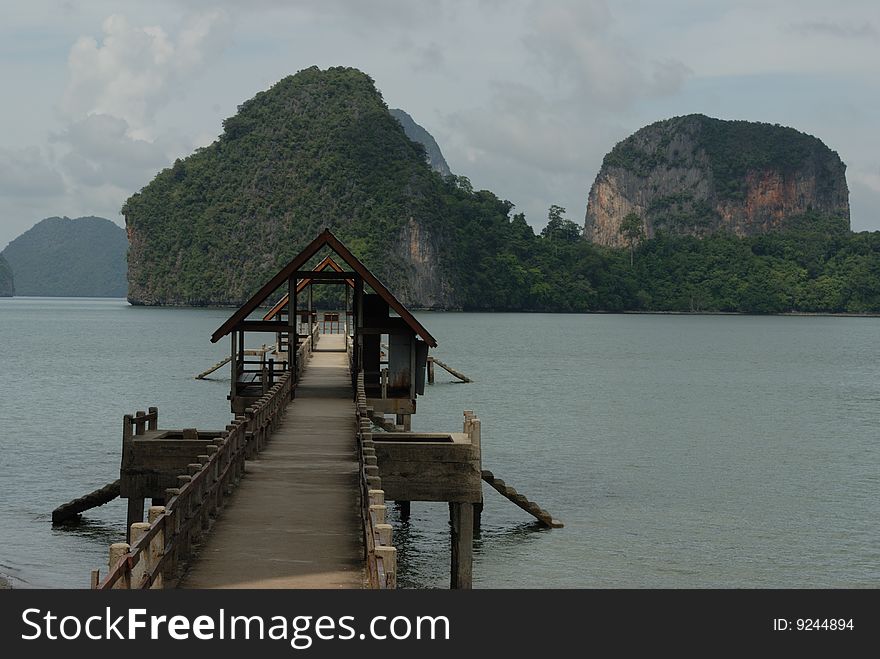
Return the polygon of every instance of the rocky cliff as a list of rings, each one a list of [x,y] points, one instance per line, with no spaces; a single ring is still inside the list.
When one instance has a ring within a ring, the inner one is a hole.
[[[237,114],[224,122],[224,132],[216,142],[160,172],[150,184],[129,199],[123,207],[130,247],[128,262],[129,300],[136,305],[236,305],[247,299],[259,286],[292,258],[325,227],[330,227],[405,304],[421,308],[460,307],[463,276],[455,265],[458,225],[471,220],[485,199],[432,171],[425,159],[425,149],[408,138],[367,75],[354,69],[312,67],[282,80],[241,105]],[[492,208],[498,222],[507,222],[506,207],[497,200]]]
[[[84,217],[73,219],[65,217],[51,217],[41,221],[11,242],[2,253],[14,274],[16,294],[24,296],[89,297],[125,297],[127,288],[125,279],[127,242],[124,230],[110,220],[97,217]]]
[[[0,254],[0,297],[10,297],[14,295],[14,283],[12,270],[2,254]]]
[[[809,213],[850,220],[845,166],[836,153],[815,137],[782,126],[742,121],[724,121],[696,114],[665,120],[646,126],[616,145],[606,156],[589,193],[584,234],[592,242],[608,246],[621,246],[627,243],[620,230],[624,218],[632,212],[642,220],[644,234],[649,238],[659,231],[700,236],[725,230],[744,237],[785,227],[787,220]]]
[[[420,125],[416,123],[410,115],[401,109],[391,109],[390,112],[400,123],[409,139],[420,144],[425,148],[426,156],[429,165],[436,171],[443,176],[447,176],[452,173],[445,159],[439,146],[436,141],[430,133]]]

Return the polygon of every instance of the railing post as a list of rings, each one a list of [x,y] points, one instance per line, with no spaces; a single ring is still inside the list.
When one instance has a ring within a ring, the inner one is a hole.
[[[392,589],[396,588],[397,556],[397,549],[392,546],[385,546],[377,545],[375,548],[376,555],[382,558],[386,577],[386,588]]]
[[[148,410],[149,414],[154,415],[156,417],[148,422],[148,430],[153,431],[158,429],[158,407],[149,407]]]
[[[219,446],[213,444],[206,447],[210,462],[212,466],[209,474],[211,483],[209,495],[212,499],[211,504],[211,514],[216,517],[218,511],[222,504],[222,486],[220,479],[221,468],[220,466],[221,456],[216,454],[220,451]]]
[[[165,517],[157,533],[152,539],[147,550],[149,557],[147,564],[149,569],[148,573],[152,574],[164,555],[165,547],[165,529],[169,518]],[[151,526],[164,516],[167,509],[163,506],[151,506],[148,511],[148,519]],[[150,587],[152,589],[163,589],[163,575],[159,573],[155,575]]]
[[[108,575],[118,563],[130,550],[130,545],[127,543],[115,543],[111,545],[109,550]],[[117,589],[131,589],[130,573],[126,570],[122,577],[116,581],[112,588]]]
[[[209,516],[213,513],[213,501],[210,495],[210,491],[213,485],[213,470],[208,470],[202,478],[201,484],[202,518],[202,525],[206,530],[210,524]],[[196,456],[202,470],[209,464],[210,456],[206,454]]]
[[[140,588],[145,576],[148,572],[150,567],[149,562],[149,551],[147,547],[141,549],[137,554],[137,561],[131,570],[131,577],[130,588],[136,589]],[[131,546],[134,548],[150,528],[150,524],[145,522],[139,522],[131,525],[130,531],[131,541]]]
[[[392,539],[393,531],[392,525],[385,523],[375,524],[375,529],[378,535],[380,545],[389,546],[393,545]]]
[[[201,519],[203,504],[203,479],[200,479],[193,490],[190,498],[193,523],[190,528],[193,538],[193,542],[198,543],[202,536],[203,525]],[[191,479],[190,483],[192,488],[192,482],[201,469],[200,463],[191,463],[186,466]]]
[[[143,411],[137,411],[135,417],[135,423],[136,427],[135,434],[138,435],[143,435],[145,431],[146,421],[142,418],[147,414]]]
[[[177,499],[178,503],[175,509],[176,514],[179,518],[177,525],[179,530],[180,544],[180,549],[178,553],[178,559],[185,562],[189,559],[191,546],[192,491],[186,486],[191,480],[191,476],[181,475],[177,477],[180,492]]]
[[[132,436],[132,429],[133,419],[132,415],[124,415],[123,428],[123,443],[126,443],[131,440]]]
[[[173,507],[168,507],[171,502],[181,491],[177,488],[169,488],[165,490],[166,512],[168,516],[166,519],[166,545],[170,545],[171,549],[171,556],[168,562],[166,562],[165,576],[172,579],[176,577],[180,537],[180,520],[179,507],[176,501]]]

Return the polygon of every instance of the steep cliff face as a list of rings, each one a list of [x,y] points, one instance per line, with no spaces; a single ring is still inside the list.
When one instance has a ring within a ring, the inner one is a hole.
[[[395,251],[395,255],[399,261],[406,264],[400,280],[399,293],[402,297],[411,300],[417,300],[421,308],[432,309],[445,309],[457,306],[452,287],[435,264],[441,261],[437,238],[428,229],[411,217],[403,227]]]
[[[1,253],[0,255],[0,297],[10,297],[14,295],[14,283],[12,271],[8,263]]]
[[[425,148],[426,158],[430,166],[436,171],[443,176],[447,176],[452,173],[436,141],[430,133],[420,125],[416,123],[410,115],[401,109],[391,109],[390,112],[400,123],[404,131],[408,138],[420,144]]]
[[[609,246],[623,246],[627,240],[621,233],[621,223],[630,212],[642,219],[645,235],[650,238],[659,230],[675,234],[705,235],[726,229],[740,236],[753,235],[784,227],[788,219],[810,212],[849,220],[849,207],[845,168],[837,154],[816,138],[785,127],[754,122],[718,120],[701,115],[690,115],[661,121],[641,129],[609,151],[588,196],[584,236],[592,242]]]
[[[239,107],[239,113],[225,121],[221,139],[158,174],[150,184],[129,199],[123,208],[129,240],[129,300],[136,305],[239,305],[327,226],[406,304],[416,307],[455,306],[447,254],[438,243],[445,217],[442,208],[449,184],[430,169],[423,149],[408,138],[368,76],[354,69],[313,67],[286,78]]]

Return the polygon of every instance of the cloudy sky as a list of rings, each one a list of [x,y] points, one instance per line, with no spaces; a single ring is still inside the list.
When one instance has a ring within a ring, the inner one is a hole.
[[[662,3],[633,0],[156,0],[0,0],[0,78],[4,92],[0,110],[0,248],[44,216],[100,215],[124,224],[118,211],[124,200],[175,159],[213,141],[238,104],[285,76],[310,66],[351,65],[371,74],[389,106],[403,108],[434,135],[453,171],[515,203],[536,228],[544,225],[549,204],[566,206],[570,218],[582,223],[587,194],[605,152],[635,129],[658,119],[693,112],[789,125],[822,138],[847,163],[854,230],[880,229],[880,67],[880,4],[875,0],[735,0],[666,0]]]

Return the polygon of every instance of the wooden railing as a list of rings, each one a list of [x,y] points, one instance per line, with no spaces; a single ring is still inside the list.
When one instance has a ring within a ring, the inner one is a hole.
[[[178,476],[178,487],[166,490],[166,506],[150,506],[148,521],[132,524],[130,531],[130,543],[117,543],[110,547],[109,572],[101,581],[97,570],[92,572],[92,587],[99,589],[124,588],[162,588],[165,583],[174,581],[192,554],[193,545],[198,544],[227,497],[244,475],[245,459],[252,457],[264,447],[271,433],[283,417],[292,392],[293,382],[291,373],[287,372],[252,406],[230,423],[215,443],[207,445],[205,454],[197,456],[197,461],[188,465],[187,473]],[[150,414],[132,418],[136,434],[143,434],[143,424],[155,424],[157,415],[151,407]]]
[[[364,546],[368,580],[371,588],[378,589],[396,589],[397,560],[396,549],[392,543],[392,526],[386,523],[386,509],[372,436],[369,414],[371,410],[367,408],[363,372],[356,379],[356,413],[358,425],[358,451],[360,467],[360,494],[364,533]]]

